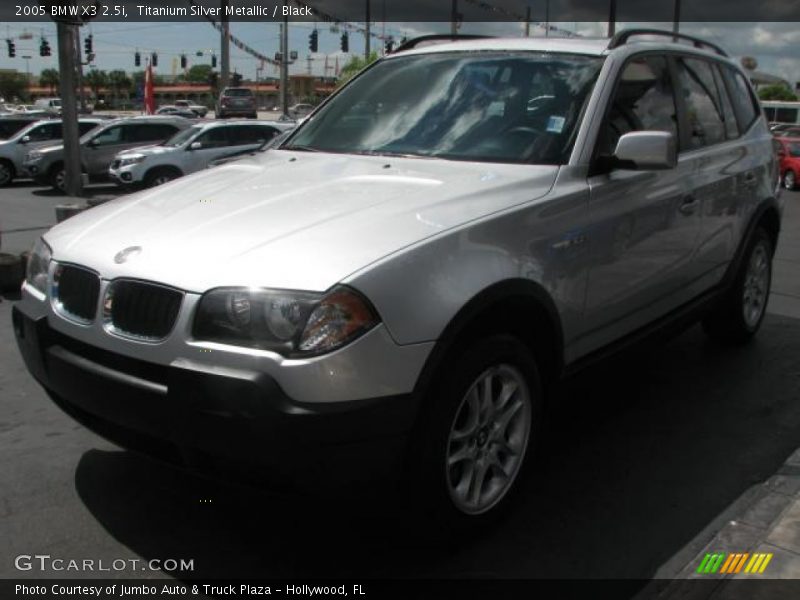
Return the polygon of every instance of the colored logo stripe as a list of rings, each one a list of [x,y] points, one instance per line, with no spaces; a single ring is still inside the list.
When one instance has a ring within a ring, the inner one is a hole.
[[[772,559],[773,553],[757,553],[753,554],[745,553],[706,553],[696,571],[699,574],[739,574],[744,567],[744,573],[755,574],[763,574],[767,566]]]

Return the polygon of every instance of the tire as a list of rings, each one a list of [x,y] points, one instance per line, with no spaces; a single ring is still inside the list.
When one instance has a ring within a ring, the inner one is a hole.
[[[15,174],[15,170],[13,165],[10,161],[4,160],[0,160],[0,188],[9,185],[13,181]]]
[[[540,379],[535,357],[526,345],[510,335],[498,334],[475,341],[445,362],[427,397],[411,447],[404,488],[417,525],[424,525],[428,531],[447,535],[473,533],[491,524],[506,510],[531,459],[533,442],[538,438],[543,403]]]
[[[773,245],[770,237],[762,227],[758,227],[750,239],[734,283],[719,303],[703,320],[703,328],[707,335],[717,341],[727,344],[739,345],[749,342],[761,326],[765,313],[771,284]]]
[[[790,169],[784,173],[783,180],[783,184],[784,188],[788,190],[792,190],[796,189],[797,185],[797,178],[795,172]]]
[[[157,168],[147,173],[143,181],[144,183],[144,187],[149,188],[158,186],[169,182],[182,176],[180,172],[175,169],[169,168]]]
[[[66,191],[66,177],[64,165],[60,163],[50,168],[49,176],[50,185],[56,190],[65,193]]]

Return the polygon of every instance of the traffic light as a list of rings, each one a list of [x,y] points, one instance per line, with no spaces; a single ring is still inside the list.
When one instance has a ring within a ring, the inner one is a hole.
[[[85,38],[84,43],[84,47],[85,53],[88,57],[88,55],[93,53],[93,37],[94,36],[90,35]]]
[[[6,39],[7,43],[8,57],[12,58],[16,56],[16,47],[14,41],[10,39]]]
[[[137,50],[134,55],[134,64],[137,68],[141,66],[141,55]]]
[[[347,32],[344,32],[341,37],[340,44],[341,51],[346,53],[349,52],[349,37]]]
[[[158,65],[158,56],[155,52],[151,54],[151,64],[153,67],[157,67]]]
[[[318,52],[318,32],[315,28],[311,33],[309,37],[309,47],[310,51],[315,53]]]
[[[182,54],[180,57],[180,65],[181,69],[186,69],[187,65],[187,58],[186,56]]]
[[[42,38],[40,43],[39,52],[40,56],[47,57],[51,56],[51,49],[48,41],[44,38]]]
[[[217,66],[217,59],[216,55],[212,54],[211,59],[211,66],[212,68],[216,68]]]

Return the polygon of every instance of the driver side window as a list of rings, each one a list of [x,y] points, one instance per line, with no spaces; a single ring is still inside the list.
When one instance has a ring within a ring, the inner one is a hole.
[[[123,126],[116,126],[105,130],[97,135],[93,140],[94,144],[97,146],[105,146],[119,144],[123,142]]]
[[[663,131],[672,133],[677,139],[678,131],[676,106],[673,87],[666,58],[662,56],[649,55],[634,58],[625,66],[616,89],[599,136],[597,156],[610,157],[613,153],[620,137],[626,133],[637,131]]]

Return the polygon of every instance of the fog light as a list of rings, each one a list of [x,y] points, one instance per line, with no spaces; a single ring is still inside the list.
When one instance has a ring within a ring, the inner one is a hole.
[[[128,181],[128,182],[132,180],[132,174],[127,172],[123,173],[122,173],[121,177],[124,181]]]

